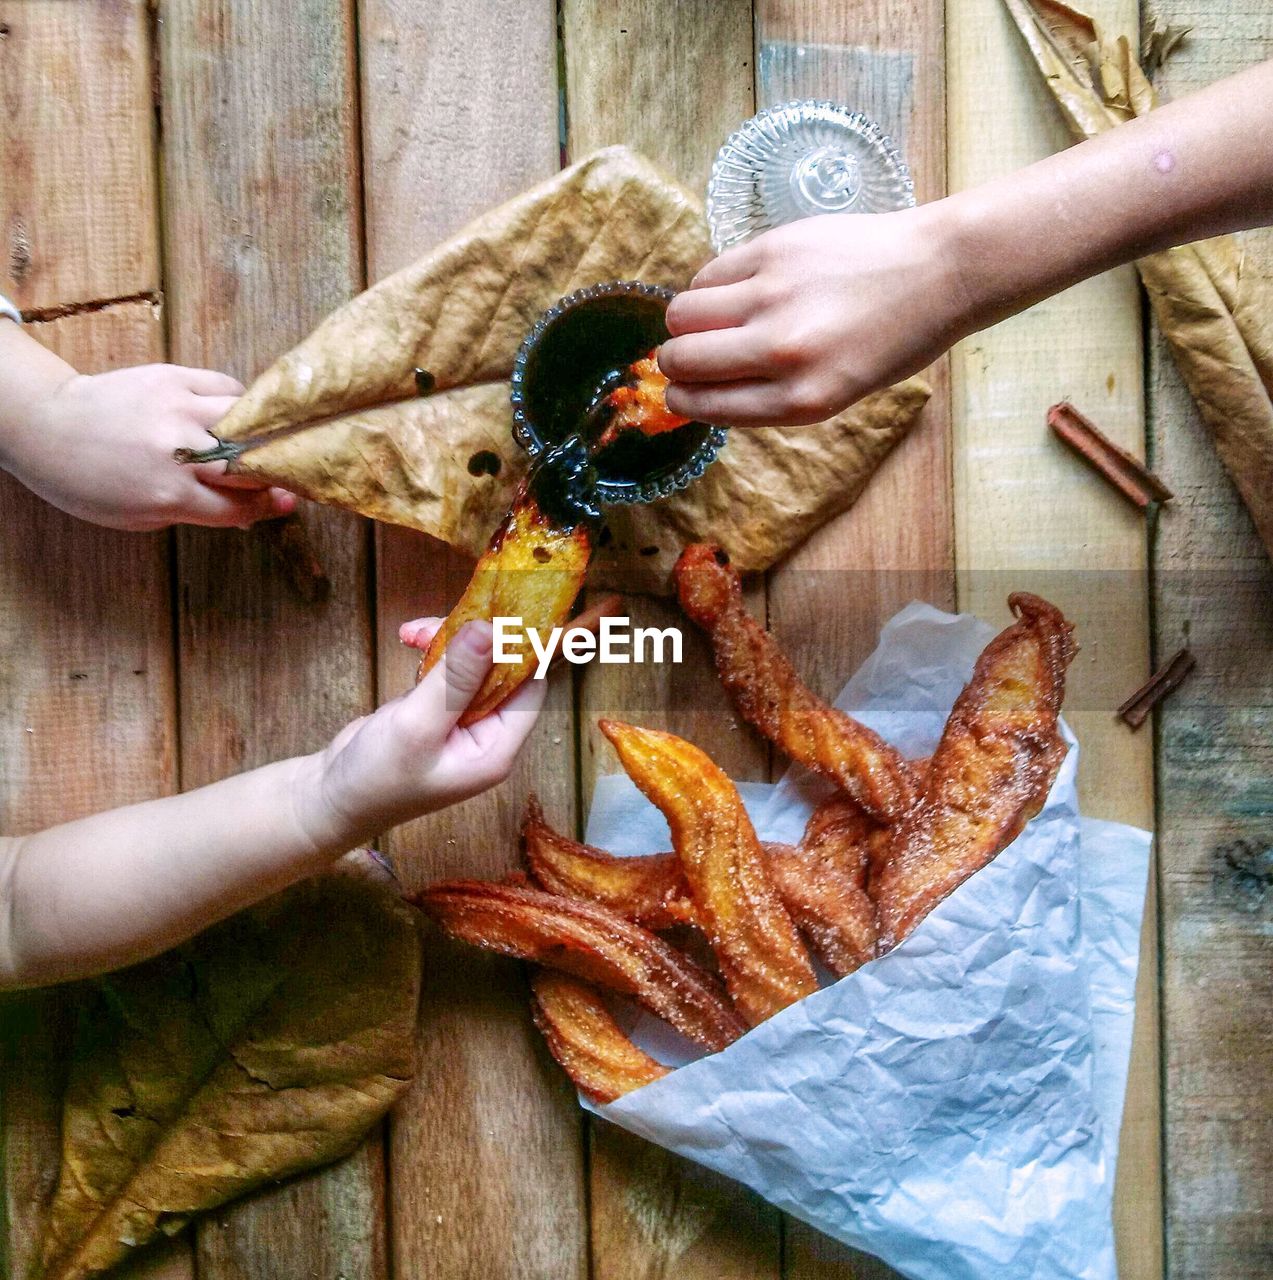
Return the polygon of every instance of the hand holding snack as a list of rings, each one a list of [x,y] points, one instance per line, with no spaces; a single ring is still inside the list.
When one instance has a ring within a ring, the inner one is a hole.
[[[298,794],[302,819],[318,841],[345,840],[353,844],[410,818],[459,802],[503,780],[536,720],[546,692],[544,681],[529,681],[495,711],[473,720],[472,702],[492,672],[492,637],[489,625],[479,620],[468,622],[455,633],[442,660],[431,666],[414,689],[345,728],[325,751],[313,757]],[[441,620],[429,619],[403,626],[404,638],[417,646],[441,634]]]

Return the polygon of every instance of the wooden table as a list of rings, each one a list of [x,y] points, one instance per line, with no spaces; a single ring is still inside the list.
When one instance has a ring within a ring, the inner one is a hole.
[[[477,212],[601,144],[626,140],[699,189],[719,141],[757,106],[799,96],[839,98],[876,116],[905,150],[924,200],[1025,163],[1067,139],[997,0],[685,0],[679,3],[351,0],[0,0],[0,288],[32,315],[32,332],[88,371],[164,358],[252,376],[354,291],[414,258]],[[1269,958],[1273,575],[1155,334],[1146,337],[1135,276],[1127,269],[1088,283],[965,343],[936,369],[926,418],[851,512],[818,534],[750,596],[814,686],[831,694],[871,647],[881,620],[914,595],[1002,620],[1008,589],[1039,588],[1077,620],[1083,647],[1067,709],[1082,742],[1085,810],[1145,825],[1160,820],[1117,1202],[1124,1279],[1173,1278],[1269,1275],[1272,982]],[[0,501],[0,830],[14,834],[104,807],[173,791],[320,744],[342,724],[408,684],[412,664],[394,638],[401,619],[446,608],[468,567],[418,536],[316,508],[303,517],[334,585],[327,603],[305,605],[285,591],[261,532],[118,535],[67,520],[5,480]],[[418,1279],[819,1280],[890,1275],[726,1183],[602,1124],[586,1122],[531,1031],[514,966],[438,949],[429,958],[418,1083],[379,1132],[342,1164],[220,1211],[122,1273],[171,1280]],[[594,728],[601,712],[668,726],[697,739],[737,776],[769,777],[782,766],[733,721],[694,648],[679,671],[590,669],[558,683],[518,775],[496,793],[386,837],[405,879],[417,886],[445,873],[504,871],[524,796],[533,787],[559,821],[583,818],[593,777],[616,767]],[[55,1177],[64,1004],[55,991],[4,1002],[5,1275],[28,1277],[42,1201]],[[1152,532],[1045,435],[1045,406],[1067,395],[1131,449],[1148,450],[1179,496]],[[1158,15],[1196,28],[1159,78],[1175,94],[1273,52],[1273,20],[1260,0],[1158,0]],[[1133,737],[1110,712],[1151,666],[1188,638],[1201,667],[1149,731]],[[1106,25],[1135,32],[1133,0],[1093,0]],[[637,619],[671,618],[667,603],[633,600]]]

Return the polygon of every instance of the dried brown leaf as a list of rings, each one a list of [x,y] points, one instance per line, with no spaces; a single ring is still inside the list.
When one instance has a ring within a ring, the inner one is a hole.
[[[307,882],[217,926],[170,953],[98,981],[89,992],[78,1025],[63,1114],[62,1166],[43,1241],[45,1280],[72,1280],[100,1274],[161,1233],[172,1234],[193,1216],[269,1182],[326,1163],[350,1151],[406,1087],[413,1072],[415,1017],[422,964],[415,919],[396,893],[361,876],[333,875]]]
[[[379,520],[417,529],[478,555],[527,469],[527,458],[512,440],[508,381],[518,346],[539,315],[564,295],[583,285],[629,277],[681,289],[711,254],[701,203],[632,151],[611,146],[479,218],[425,257],[352,300],[260,377],[218,427],[220,438],[247,446],[234,469]],[[922,380],[910,379],[813,428],[736,432],[703,479],[664,502],[610,511],[610,537],[593,562],[593,585],[667,592],[675,556],[685,541],[711,535],[744,571],[765,569],[821,524],[852,505],[883,458],[910,429],[930,394]],[[418,396],[416,370],[428,371],[432,394]]]

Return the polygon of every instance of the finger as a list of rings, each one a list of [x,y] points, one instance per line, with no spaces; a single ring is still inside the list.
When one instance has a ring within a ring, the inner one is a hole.
[[[736,327],[744,323],[756,310],[756,288],[747,281],[720,287],[694,288],[680,293],[669,304],[666,321],[669,332],[674,338],[687,333]]]
[[[532,679],[527,681],[491,714],[474,723],[468,731],[480,750],[491,757],[493,764],[500,765],[511,763],[533,729],[545,702],[548,686],[548,680]]]
[[[663,373],[675,384],[720,383],[762,378],[772,367],[759,350],[754,329],[744,327],[689,334],[668,340],[659,349],[658,362]]]
[[[241,383],[230,375],[218,371],[177,366],[185,384],[191,391],[200,396],[237,398],[242,395],[245,389]]]
[[[425,617],[403,623],[399,629],[399,639],[402,644],[415,649],[426,650],[445,620],[438,617]]]
[[[690,283],[691,290],[723,286],[748,279],[756,273],[760,260],[760,254],[753,241],[731,248],[702,267]]]
[[[211,527],[246,527],[260,520],[288,514],[295,503],[294,496],[275,489],[254,492],[221,488],[203,484],[193,485],[184,506],[173,515],[173,521]]]
[[[780,426],[820,420],[826,413],[811,417],[797,412],[791,407],[789,391],[783,383],[754,379],[728,383],[706,384],[671,384],[666,393],[667,406],[673,413],[713,424],[737,426]]]
[[[224,418],[237,401],[237,397],[229,395],[196,395],[189,403],[190,416],[200,426],[210,430]]]
[[[492,628],[486,621],[473,621],[465,624],[448,643],[439,661],[428,671],[403,703],[403,714],[410,718],[412,732],[418,739],[440,744],[455,726],[492,667]]]

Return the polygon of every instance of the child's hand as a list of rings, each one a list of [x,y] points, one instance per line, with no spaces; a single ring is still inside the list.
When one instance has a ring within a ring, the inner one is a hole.
[[[486,622],[471,622],[459,631],[440,660],[411,691],[345,728],[322,754],[310,758],[299,777],[296,801],[298,819],[317,847],[344,848],[409,819],[468,798],[504,780],[536,720],[545,698],[546,681],[533,679],[493,713],[465,729],[456,725],[492,664],[492,631]],[[426,619],[404,625],[400,634],[412,647],[426,647],[443,620]]]
[[[209,449],[215,442],[210,433],[244,389],[226,374],[167,365],[149,365],[89,376],[75,374],[61,379],[43,395],[23,407],[2,442],[1,463],[32,491],[69,514],[104,526],[144,531],[179,523],[215,526],[246,526],[262,518],[288,514],[296,505],[293,495],[246,478],[225,476],[225,463],[185,467],[172,459],[176,448]]]
[[[922,369],[964,332],[964,295],[941,202],[887,215],[829,215],[806,219],[769,232],[710,261],[668,308],[667,323],[673,337],[660,347],[659,364],[674,385],[667,392],[667,406],[675,413],[707,421],[744,426],[809,424],[825,419],[869,393]]]

